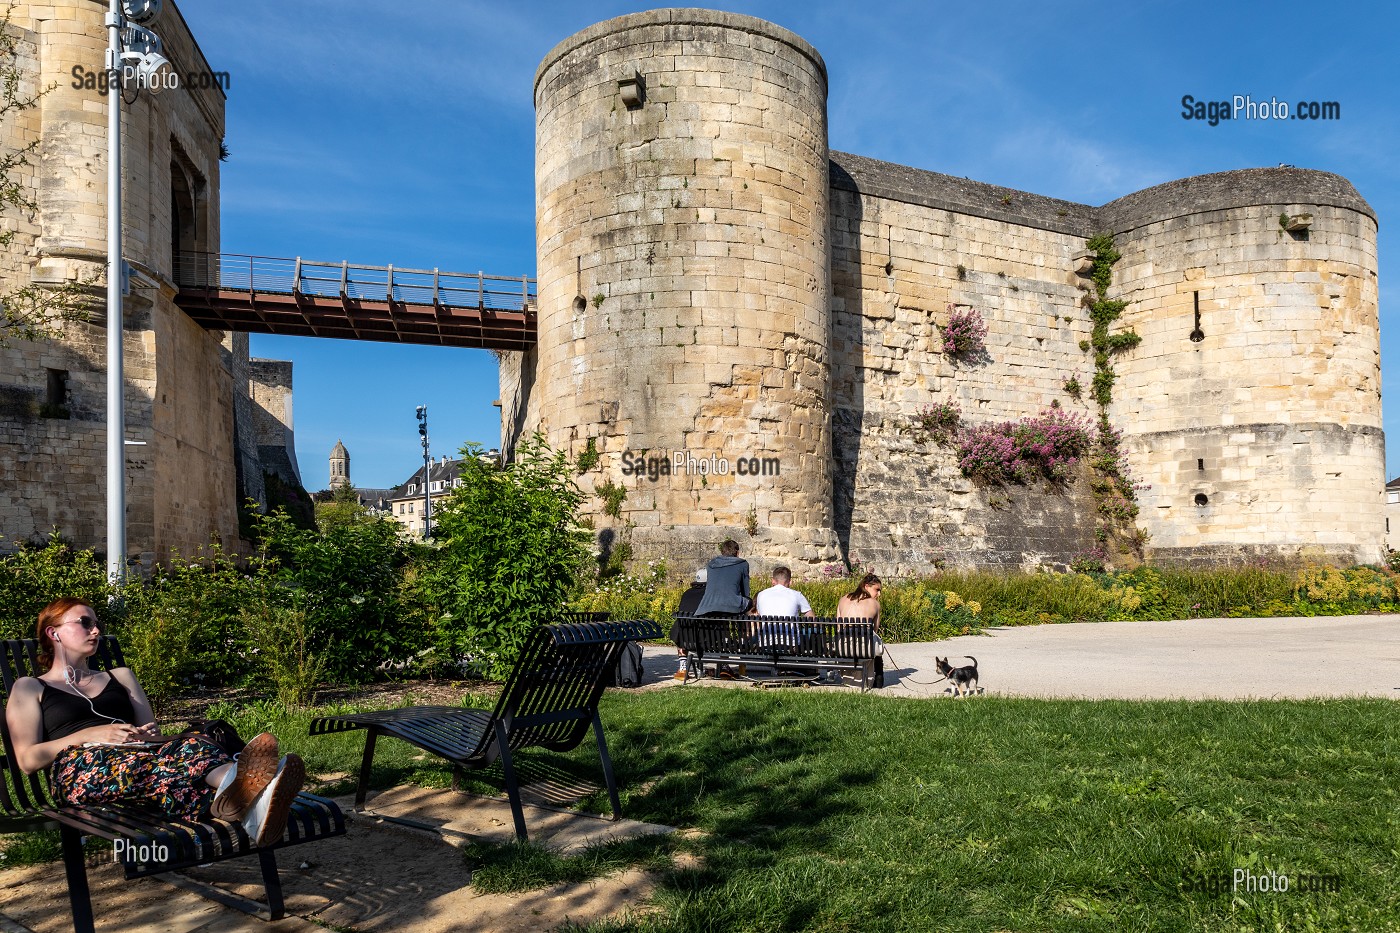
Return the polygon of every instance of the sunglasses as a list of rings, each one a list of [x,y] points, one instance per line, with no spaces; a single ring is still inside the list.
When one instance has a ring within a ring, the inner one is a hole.
[[[69,620],[81,625],[87,632],[99,627],[99,621],[93,616],[87,616],[77,619]]]

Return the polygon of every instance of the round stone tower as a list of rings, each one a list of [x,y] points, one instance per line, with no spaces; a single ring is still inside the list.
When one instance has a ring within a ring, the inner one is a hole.
[[[595,25],[563,41],[545,57],[535,77],[538,295],[537,384],[550,390],[531,398],[527,420],[541,425],[553,445],[579,455],[595,449],[601,457],[580,479],[586,487],[622,486],[626,498],[591,496],[589,508],[600,530],[627,528],[641,553],[710,557],[717,542],[731,535],[749,552],[794,562],[834,560],[829,382],[828,156],[825,63],[807,41],[755,17],[681,8],[628,15]]]
[[[1139,522],[1152,534],[1151,556],[1176,562],[1218,563],[1272,556],[1357,563],[1381,561],[1384,551],[1384,452],[1380,392],[1376,219],[1373,211],[1346,179],[1320,171],[1281,168],[1242,170],[1182,179],[1127,196],[1101,208],[1105,228],[1114,231],[1122,258],[1114,269],[1114,297],[1130,301],[1122,321],[1142,335],[1141,346],[1117,359],[1112,420],[1121,428],[1141,482]]]

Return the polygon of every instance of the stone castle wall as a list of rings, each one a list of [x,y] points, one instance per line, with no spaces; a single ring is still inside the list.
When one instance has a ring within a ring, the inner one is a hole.
[[[214,538],[238,546],[237,428],[234,420],[235,370],[246,366],[247,340],[200,329],[175,306],[171,256],[174,177],[186,191],[183,222],[186,247],[217,253],[219,164],[224,102],[221,91],[182,89],[138,96],[123,113],[123,209],[125,257],[137,270],[132,294],[125,300],[124,347],[126,440],[139,442],[126,448],[129,556],[147,565],[176,551],[191,554]],[[5,126],[6,141],[38,137],[41,145],[26,180],[39,206],[0,263],[0,291],[32,281],[89,280],[101,295],[106,241],[106,98],[90,88],[73,88],[72,67],[101,71],[106,40],[103,18],[107,5],[96,0],[65,0],[51,4],[18,3],[11,18],[33,56],[23,63],[38,84],[55,86],[15,127]],[[0,473],[13,493],[0,504],[0,549],[59,530],[78,545],[105,548],[105,311],[99,306],[89,322],[70,325],[61,340],[14,344],[0,350],[0,399],[11,400],[0,416]],[[156,27],[178,72],[209,68],[173,3],[169,3]],[[67,372],[69,418],[42,417],[49,368]]]
[[[795,560],[835,559],[831,501],[828,329],[826,74],[820,55],[799,37],[754,18],[697,9],[631,14],[584,31],[551,50],[538,71],[535,88],[539,315],[536,377],[549,391],[532,393],[525,421],[542,425],[553,444],[578,455],[593,437],[603,461],[584,482],[621,481],[628,491],[615,521],[593,499],[593,520],[617,533],[629,527],[636,547],[710,555],[719,539],[762,527],[766,552]],[[663,458],[670,468],[676,450],[697,462],[656,481],[622,473],[629,457]],[[629,110],[618,82],[640,74],[645,82],[644,103]],[[740,476],[739,469],[776,457],[778,475]],[[727,474],[698,472],[707,458],[733,466]]]
[[[1276,555],[1375,563],[1383,558],[1384,442],[1381,428],[1375,215],[1344,179],[1324,173],[1289,170],[1252,170],[1183,180],[1106,205],[1102,212],[1120,234],[1116,295],[1130,302],[1122,321],[1142,334],[1142,345],[1121,359],[1113,413],[1145,489],[1139,495],[1143,524],[1152,534],[1152,551],[1158,558],[1189,562]],[[1313,216],[1306,234],[1289,233],[1280,223],[1280,214]],[[1201,340],[1192,340],[1198,306]]]
[[[1063,562],[1093,547],[1092,505],[1082,484],[1057,491],[1012,487],[991,490],[961,476],[953,449],[927,441],[914,428],[914,415],[931,403],[955,402],[967,423],[1000,422],[1034,415],[1055,403],[1088,416],[1090,406],[1067,395],[1062,386],[1072,375],[1088,385],[1085,356],[1078,345],[1091,330],[1072,272],[1072,257],[1083,249],[1084,206],[1059,202],[1028,204],[1029,196],[994,187],[901,168],[844,153],[834,153],[831,203],[833,302],[832,358],[836,530],[850,557],[888,573],[924,572],[933,564],[1027,567]],[[959,361],[943,353],[940,325],[947,323],[950,305],[977,308],[988,327],[986,355]],[[969,214],[977,205],[990,217]]]
[[[1089,416],[1093,358],[1079,347],[1091,335],[1084,253],[1089,236],[1110,231],[1122,253],[1109,296],[1130,302],[1116,329],[1136,328],[1142,344],[1113,358],[1118,377],[1109,417],[1124,433],[1153,557],[1175,562],[1232,561],[1256,556],[1357,561],[1378,560],[1384,529],[1374,214],[1344,178],[1303,169],[1249,170],[1173,181],[1097,208],[840,153],[825,160],[825,71],[816,52],[786,30],[750,18],[693,10],[662,10],[603,22],[561,43],[543,62],[536,80],[540,319],[538,355],[510,355],[502,364],[503,449],[540,424],[553,444],[578,455],[593,437],[603,457],[584,483],[625,482],[628,495],[615,522],[592,506],[607,539],[631,525],[636,556],[705,556],[728,533],[764,562],[819,563],[831,557],[819,527],[826,521],[846,555],[887,574],[925,572],[935,564],[1018,566],[1060,564],[1093,546],[1094,505],[1085,480],[1063,489],[989,488],[963,479],[951,450],[928,442],[913,429],[918,411],[930,403],[956,401],[967,425],[1018,419],[1053,405]],[[700,483],[666,475],[656,481],[621,475],[623,452],[667,453],[679,443],[697,452],[755,449],[780,458],[783,481]],[[986,357],[956,362],[941,352],[940,329],[952,304],[977,308],[989,327]],[[617,81],[639,74],[647,82],[647,103],[631,112],[620,101]],[[1282,229],[1279,214],[1314,216],[1307,236]],[[1197,295],[1205,337],[1191,341]],[[1071,376],[1083,387],[1083,402],[1064,391]]]

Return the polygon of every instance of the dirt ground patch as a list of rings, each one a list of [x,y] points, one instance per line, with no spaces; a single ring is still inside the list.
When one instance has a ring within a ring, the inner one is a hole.
[[[422,679],[317,689],[312,705],[343,703],[361,706],[386,708],[411,703],[422,705],[458,705],[469,695],[494,697],[499,691],[499,685],[480,681],[463,681]],[[211,705],[224,702],[243,704],[266,698],[265,692],[244,688],[225,688],[221,689],[195,689],[169,700],[157,711],[158,718],[183,721],[193,718],[202,718]]]
[[[275,925],[247,914],[267,911],[257,858],[241,858],[157,879],[126,882],[116,866],[100,860],[88,868],[98,930],[133,930],[187,933],[258,930],[268,933],[310,933],[328,928],[359,933],[378,931],[516,933],[552,930],[568,922],[585,922],[644,911],[656,887],[656,877],[635,868],[578,884],[563,884],[515,894],[479,894],[471,888],[472,874],[459,846],[472,838],[502,843],[514,837],[508,804],[505,800],[406,786],[370,798],[368,813],[348,814],[348,835],[277,852],[288,918]],[[58,863],[0,871],[0,929],[53,933],[72,929],[62,866]],[[561,851],[644,833],[669,832],[669,828],[623,820],[614,822],[591,815],[526,804],[526,820],[535,842]]]

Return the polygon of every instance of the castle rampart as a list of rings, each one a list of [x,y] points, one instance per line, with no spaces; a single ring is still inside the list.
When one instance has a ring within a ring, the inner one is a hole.
[[[556,446],[601,454],[583,481],[593,492],[621,484],[627,495],[613,516],[591,499],[602,540],[633,528],[637,556],[705,556],[728,533],[762,557],[812,563],[828,559],[828,528],[846,553],[886,573],[926,572],[933,564],[1021,566],[1062,563],[1094,546],[1095,503],[1085,481],[1060,490],[987,486],[962,477],[953,453],[913,429],[918,411],[935,402],[957,402],[968,425],[1025,418],[1053,405],[1086,416],[1098,414],[1087,388],[1093,378],[1087,239],[1111,232],[1121,253],[1108,296],[1129,302],[1115,329],[1136,329],[1141,344],[1112,356],[1117,379],[1108,416],[1124,432],[1150,556],[1177,562],[1230,561],[1259,556],[1368,562],[1380,558],[1383,536],[1375,214],[1343,177],[1296,168],[1251,169],[1177,180],[1095,207],[841,153],[826,154],[825,69],[817,52],[790,32],[752,18],[695,10],[661,10],[602,22],[559,44],[536,73],[540,342],[533,354],[508,355],[502,366],[503,447],[540,424]],[[696,483],[692,477],[636,475],[630,454],[730,450],[737,445],[779,458],[782,481]],[[989,328],[985,355],[955,359],[942,351],[941,329],[953,305],[977,308]],[[626,98],[629,78],[645,85],[645,96]]]
[[[813,48],[787,31],[753,18],[701,10],[666,10],[620,17],[571,37],[546,56],[535,83],[539,314],[536,375],[548,390],[533,393],[525,421],[542,425],[553,444],[580,455],[593,443],[605,467],[596,477],[621,478],[627,489],[616,516],[641,549],[712,540],[762,526],[770,554],[810,561],[836,558],[831,515],[829,364],[828,168],[825,66]],[[665,462],[664,481],[623,478],[633,458]],[[740,463],[778,460],[777,475],[745,476]],[[619,84],[641,78],[632,96]]]

